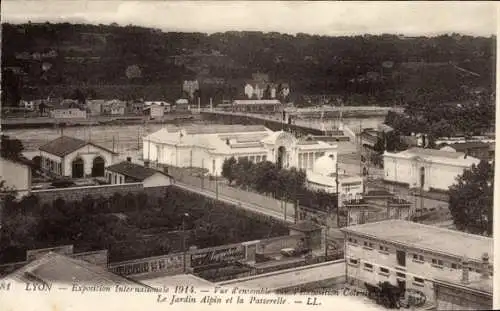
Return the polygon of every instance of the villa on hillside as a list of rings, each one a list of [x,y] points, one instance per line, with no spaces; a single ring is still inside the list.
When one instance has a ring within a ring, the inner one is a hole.
[[[97,177],[104,177],[105,167],[114,163],[118,154],[108,149],[91,142],[67,136],[62,136],[47,143],[39,148],[40,154],[38,157],[40,157],[41,169],[56,176],[65,176],[73,178],[83,178],[88,176]]]
[[[216,176],[221,174],[221,170],[224,160],[233,157],[239,160],[245,158],[255,163],[268,160],[283,168],[295,167],[302,170],[312,169],[315,161],[326,153],[337,155],[336,146],[320,141],[314,141],[303,139],[298,139],[289,132],[281,131],[274,132],[263,126],[225,125],[213,125],[209,126],[192,126],[184,128],[176,127],[166,127],[143,138],[143,158],[153,163],[181,167],[195,167],[207,169],[210,174]]]

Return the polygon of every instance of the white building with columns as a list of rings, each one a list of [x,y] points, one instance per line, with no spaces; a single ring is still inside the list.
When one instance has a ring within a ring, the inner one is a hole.
[[[420,188],[426,191],[433,190],[443,190],[447,191],[449,187],[455,183],[457,177],[463,173],[465,169],[471,168],[473,164],[478,165],[480,160],[460,152],[452,152],[440,150],[417,148],[410,148],[410,149],[397,153],[384,152],[384,179],[387,181],[407,185],[411,188]]]
[[[255,163],[266,161],[270,161],[284,168],[294,167],[305,170],[312,169],[315,161],[326,153],[336,154],[337,146],[319,141],[309,141],[296,138],[293,134],[283,131],[274,132],[263,126],[227,125],[208,125],[204,126],[176,127],[164,128],[143,138],[143,159],[148,160],[152,163],[181,167],[195,167],[207,169],[210,175],[220,175],[224,160],[235,156],[237,160],[246,158]]]

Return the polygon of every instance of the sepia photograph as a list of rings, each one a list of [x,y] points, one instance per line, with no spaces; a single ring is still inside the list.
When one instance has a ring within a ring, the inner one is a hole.
[[[5,0],[1,2],[0,199],[0,310],[199,310],[213,309],[324,310],[492,310],[500,308],[500,298],[492,285],[500,283],[494,254],[495,158],[496,134],[497,6],[496,2],[408,1],[191,1]]]

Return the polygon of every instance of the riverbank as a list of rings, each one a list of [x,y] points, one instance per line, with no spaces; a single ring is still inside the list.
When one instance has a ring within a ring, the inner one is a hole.
[[[200,116],[196,114],[189,114],[173,114],[165,116],[161,118],[149,119],[148,117],[140,116],[101,116],[84,119],[57,119],[46,117],[22,118],[6,118],[1,120],[2,129],[6,130],[17,129],[56,128],[57,127],[82,127],[95,126],[118,125],[139,125],[147,123],[150,124],[175,124],[180,122],[195,121],[201,120]]]

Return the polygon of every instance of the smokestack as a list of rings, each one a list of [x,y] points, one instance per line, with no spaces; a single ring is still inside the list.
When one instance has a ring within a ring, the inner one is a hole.
[[[127,158],[127,162],[131,162],[131,157],[127,157],[126,160]]]
[[[464,284],[468,284],[469,282],[469,262],[467,258],[465,256],[462,260],[462,278],[461,282]]]
[[[489,257],[488,253],[484,253],[482,256],[482,268],[481,279],[488,279],[489,277]]]

